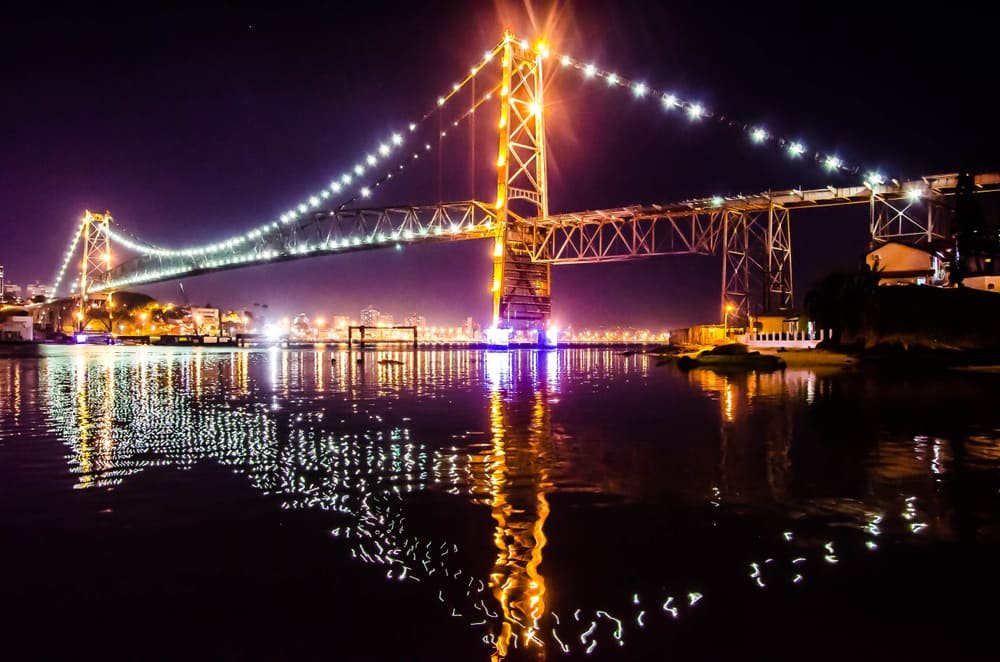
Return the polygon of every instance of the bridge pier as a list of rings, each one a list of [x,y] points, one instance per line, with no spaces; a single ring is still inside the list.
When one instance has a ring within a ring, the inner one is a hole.
[[[497,171],[496,222],[492,290],[493,298],[493,329],[515,330],[535,329],[544,334],[551,312],[551,266],[546,262],[537,260],[538,237],[533,224],[525,219],[544,219],[548,217],[548,206],[544,118],[543,54],[544,46],[534,49],[516,40],[508,29],[502,43],[502,74]]]
[[[502,250],[499,282],[495,281],[495,305],[497,318],[503,327],[520,330],[532,329],[542,332],[547,328],[551,313],[551,264],[534,261],[531,256],[532,233],[529,228],[513,224],[506,228]]]
[[[789,209],[770,203],[765,210],[739,211],[726,209],[721,216],[722,289],[720,306],[723,322],[726,326],[746,327],[751,317],[761,313],[774,313],[791,312],[794,306],[792,279],[792,255]]]

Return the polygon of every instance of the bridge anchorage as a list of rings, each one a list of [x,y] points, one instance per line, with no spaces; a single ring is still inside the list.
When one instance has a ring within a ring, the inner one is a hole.
[[[491,344],[506,345],[513,331],[536,333],[542,345],[551,340],[551,266],[616,261],[680,254],[713,255],[721,257],[719,320],[735,327],[745,326],[756,314],[790,312],[794,303],[791,216],[801,210],[848,205],[868,205],[871,242],[900,241],[925,244],[946,236],[950,206],[946,199],[955,195],[959,177],[951,173],[898,182],[869,171],[862,186],[778,190],[748,196],[695,198],[680,202],[552,214],[549,210],[545,124],[545,68],[547,64],[605,80],[609,87],[630,89],[634,99],[656,99],[667,112],[684,110],[691,122],[714,117],[733,127],[730,117],[711,114],[700,106],[564,56],[552,55],[544,42],[528,43],[510,32],[428,113],[389,140],[317,194],[264,224],[214,243],[178,249],[161,247],[138,239],[120,229],[107,214],[86,213],[71,242],[55,283],[57,289],[71,263],[80,263],[79,280],[67,298],[50,302],[35,314],[42,325],[59,326],[72,305],[76,326],[85,324],[88,310],[114,291],[138,285],[262,264],[418,243],[475,239],[493,241]],[[369,208],[359,204],[401,169],[415,165],[432,143],[420,140],[427,118],[444,111],[473,80],[499,59],[499,78],[454,123],[471,119],[483,103],[499,98],[496,200]],[[755,144],[768,143],[805,162],[807,151],[799,142],[782,140],[748,124],[745,133]],[[811,159],[832,173],[855,174],[860,169],[817,151]],[[976,192],[1000,192],[1000,173],[975,174]],[[112,267],[111,244],[130,256]],[[385,175],[372,179],[372,171],[396,159]],[[76,247],[82,243],[82,258],[75,262]]]

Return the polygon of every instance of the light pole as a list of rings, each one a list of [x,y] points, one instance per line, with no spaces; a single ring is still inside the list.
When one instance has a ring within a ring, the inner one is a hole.
[[[734,305],[728,302],[725,306],[724,319],[724,336],[728,338],[728,319],[729,315],[734,309]]]

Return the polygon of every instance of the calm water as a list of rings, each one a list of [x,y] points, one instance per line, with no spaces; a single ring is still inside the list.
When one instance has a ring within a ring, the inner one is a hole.
[[[368,353],[362,366],[343,353],[327,351],[245,351],[65,346],[38,360],[0,359],[0,628],[7,653],[24,644],[42,658],[54,645],[85,658],[423,659],[460,660],[521,659],[944,659],[992,657],[1000,573],[1000,376],[964,374],[910,376],[789,370],[769,375],[727,375],[701,370],[684,373],[641,356],[623,357],[613,351]],[[399,358],[404,366],[379,366],[378,358]]]

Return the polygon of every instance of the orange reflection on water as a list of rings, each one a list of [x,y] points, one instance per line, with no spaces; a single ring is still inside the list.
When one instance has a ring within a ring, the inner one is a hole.
[[[514,389],[511,377],[511,354],[487,355],[492,446],[488,464],[491,514],[497,525],[493,537],[498,556],[489,577],[489,586],[501,609],[503,619],[496,639],[492,660],[502,660],[508,655],[512,638],[518,638],[523,647],[545,647],[538,635],[539,621],[545,613],[545,579],[538,571],[546,541],[544,528],[550,509],[545,493],[550,487],[548,475],[548,444],[551,439],[551,416],[546,392],[533,368],[529,372],[533,393],[529,426],[519,426],[506,415],[503,388]],[[528,439],[518,439],[526,430]]]

